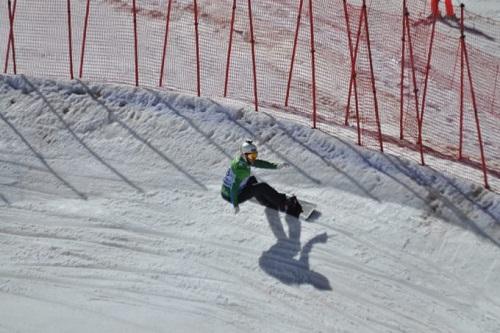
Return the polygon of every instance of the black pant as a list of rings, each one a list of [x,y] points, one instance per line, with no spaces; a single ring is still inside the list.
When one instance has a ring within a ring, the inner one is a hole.
[[[285,207],[286,199],[287,199],[285,194],[277,192],[273,187],[264,182],[258,182],[254,176],[251,176],[248,180],[246,185],[240,192],[238,198],[239,203],[242,203],[252,198],[254,198],[261,204],[268,207],[279,210],[284,211]]]

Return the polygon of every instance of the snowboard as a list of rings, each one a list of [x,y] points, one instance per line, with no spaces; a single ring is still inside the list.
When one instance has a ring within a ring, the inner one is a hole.
[[[311,202],[297,198],[297,200],[301,206],[303,211],[302,212],[299,217],[300,218],[306,221],[311,221],[315,219],[321,215],[321,213],[320,212],[316,210],[317,205]],[[254,198],[253,198],[249,201],[259,205],[261,204]]]
[[[301,206],[303,211],[300,215],[300,217],[307,221],[313,220],[316,215],[319,215],[319,213],[316,209],[317,205],[311,202],[309,202],[305,200],[297,198],[297,200]]]

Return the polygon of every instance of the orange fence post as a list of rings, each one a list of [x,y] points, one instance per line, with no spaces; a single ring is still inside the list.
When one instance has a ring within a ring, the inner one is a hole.
[[[465,38],[463,29],[463,25],[461,22],[460,52],[461,63],[460,72],[460,104],[459,127],[459,145],[458,158],[460,161],[463,157],[463,139],[464,133],[463,135],[464,129],[464,66],[464,57],[463,46],[462,42]],[[463,18],[460,19],[463,20]]]
[[[171,7],[172,0],[169,0],[167,7],[166,22],[165,32],[164,39],[162,55],[162,59],[160,71],[159,87],[162,87],[165,67],[166,52],[167,48],[168,39],[169,27],[170,21]]]
[[[430,44],[428,51],[428,56],[425,76],[423,96],[422,99],[420,119],[418,125],[418,143],[420,146],[420,152],[421,156],[422,164],[424,164],[423,149],[423,123],[425,110],[428,85],[429,75],[431,67],[432,53],[434,43],[436,27],[436,18],[434,17],[433,21]]]
[[[298,41],[298,37],[300,26],[302,12],[303,0],[300,0],[299,5],[296,28],[292,53],[291,61],[288,79],[286,94],[285,101],[285,107],[289,106],[288,105],[289,98],[291,85],[292,77],[294,66]]]
[[[85,52],[86,38],[87,34],[89,17],[90,11],[90,0],[87,0],[85,17],[82,43],[81,52],[80,63],[79,78],[81,79],[83,75],[83,71],[84,59]]]
[[[136,0],[133,0],[133,19],[134,39],[134,48],[135,68],[135,85],[139,87],[139,73],[138,52],[138,42],[137,21],[137,15]]]
[[[408,38],[410,58],[412,73],[413,90],[415,102],[416,114],[416,118],[417,124],[420,124],[420,106],[418,94],[419,90],[418,88],[416,71],[415,64],[415,60],[413,46],[410,27],[409,13],[407,10],[405,14],[406,25],[406,29]],[[421,162],[423,166],[425,164],[424,159],[422,152],[422,149],[420,149],[421,157]],[[417,144],[419,144],[418,141],[417,139]],[[434,20],[435,22],[435,17]]]
[[[494,112],[496,93],[498,81],[499,72],[500,68],[500,65],[497,65],[495,79],[495,81],[492,94],[491,108],[490,112],[492,113]]]
[[[254,99],[255,111],[258,111],[258,106],[257,81],[256,61],[255,42],[253,20],[251,2],[251,0],[248,0],[247,6],[249,18],[250,37],[251,49],[252,63],[253,81]],[[228,97],[227,96],[229,77],[230,61],[232,49],[234,26],[235,21],[236,5],[236,0],[233,0],[230,28],[230,32],[228,49],[225,78],[224,93],[224,97]]]
[[[256,66],[255,45],[255,41],[253,23],[251,0],[248,0],[248,5],[249,19],[251,38],[252,59],[253,67],[254,91],[254,95],[255,111],[258,111],[258,105],[257,84],[257,79]]]
[[[365,30],[367,41],[367,47],[368,51],[370,68],[372,88],[373,95],[374,101],[374,108],[376,120],[378,136],[379,140],[380,147],[380,151],[383,152],[383,139],[381,129],[381,125],[380,121],[378,103],[376,85],[375,74],[374,70],[372,53],[368,22],[368,15],[366,3],[366,0],[363,0],[363,8],[365,24]]]
[[[70,78],[74,80],[73,63],[73,57],[72,52],[73,54],[72,39],[72,34],[71,15],[71,0],[67,0],[67,4],[68,22],[68,26],[69,46],[69,52],[70,72]]]
[[[431,0],[431,9],[432,15],[436,17],[440,16],[439,3],[440,0]],[[453,17],[451,16],[455,16],[452,0],[445,0],[445,4],[446,16]]]
[[[406,14],[408,11],[406,3],[406,0],[403,0],[403,18],[402,23],[403,29],[402,36],[401,41],[402,39],[402,45],[401,68],[400,91],[400,140],[404,140],[404,125],[403,121],[404,115],[404,76],[406,56]]]
[[[464,58],[467,71],[467,76],[469,80],[470,87],[470,91],[471,95],[477,132],[480,151],[482,164],[482,169],[484,178],[484,182],[485,188],[490,189],[488,182],[486,160],[485,156],[480,124],[474,88],[468,54],[465,41],[464,28],[464,9],[465,5],[461,4],[461,36],[460,40],[462,48],[463,60]]]
[[[349,93],[351,93],[353,85],[354,85],[355,96],[356,108],[356,115],[357,131],[358,145],[362,146],[361,137],[361,129],[359,109],[356,84],[356,73],[355,71],[359,49],[360,42],[364,15],[366,14],[363,9],[360,14],[357,34],[356,39],[356,43],[352,62],[352,66],[354,69],[354,73],[351,74],[350,82],[350,86]],[[349,111],[350,95],[348,99],[348,104],[346,116],[347,120],[349,116]]]
[[[17,4],[17,0],[14,0],[14,3],[12,7],[12,5],[10,0],[9,0],[7,4],[8,6],[8,10],[9,22],[10,26],[8,42],[6,54],[5,61],[4,73],[7,73],[9,57],[11,48],[12,48],[12,54],[14,74],[17,74],[17,69],[15,52],[14,33],[14,21],[16,8]]]
[[[236,4],[236,0],[233,0],[231,19],[230,28],[229,42],[228,49],[226,67],[225,79],[224,92],[224,97],[227,97],[227,95],[229,76],[230,63],[231,55],[233,38],[234,26],[235,18]]]
[[[309,4],[310,26],[310,34],[311,56],[311,60],[312,82],[312,87],[313,109],[313,113],[312,117],[313,123],[313,128],[316,128],[317,114],[316,91],[316,81],[315,58],[315,52],[314,29],[314,24],[313,5],[312,0],[309,0]]]
[[[358,95],[356,73],[356,56],[353,49],[352,36],[348,11],[347,4],[347,0],[343,0],[344,14],[346,22],[346,28],[347,32],[349,49],[349,53],[351,61],[351,75],[348,95],[348,99],[346,107],[345,121],[345,125],[348,126],[349,124],[349,120],[350,108],[352,91],[354,88],[354,96],[355,100],[356,114],[359,115],[358,108],[359,108]],[[358,136],[358,144],[361,144],[359,134]],[[356,46],[356,51],[358,46],[359,40],[359,35]],[[358,118],[358,129],[359,127],[359,116]]]
[[[195,24],[194,22],[195,28],[196,57],[197,79],[197,96],[200,97],[201,95],[201,82],[200,63],[200,58],[199,37],[199,32],[198,27],[199,23],[198,18],[198,5],[196,0],[194,0],[194,16]]]
[[[309,0],[309,12],[310,34],[310,46],[311,60],[312,102],[313,103],[312,122],[313,123],[312,128],[316,128],[317,116],[316,84],[316,65],[315,54],[314,27],[314,23],[313,4],[312,0]],[[285,107],[287,107],[289,99],[291,86],[292,77],[294,66],[295,60],[298,41],[298,36],[300,28],[303,4],[303,0],[300,0],[297,18],[293,48],[287,86],[285,101]]]
[[[454,10],[452,2],[452,0],[445,0],[446,15],[450,17],[455,16]]]
[[[433,16],[438,16],[440,15],[439,4],[439,0],[431,0],[431,11]]]

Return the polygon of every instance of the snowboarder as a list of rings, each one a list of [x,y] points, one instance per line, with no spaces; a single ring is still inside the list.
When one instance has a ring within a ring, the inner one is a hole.
[[[254,198],[262,205],[281,211],[293,216],[298,217],[302,211],[302,208],[295,196],[288,196],[277,191],[265,182],[259,182],[256,177],[251,175],[251,167],[270,169],[279,169],[287,166],[287,164],[277,164],[262,160],[257,159],[258,154],[257,148],[251,140],[247,140],[241,145],[240,154],[231,161],[231,165],[224,178],[221,193],[222,197],[233,205],[235,214],[239,213],[239,204],[248,200]]]

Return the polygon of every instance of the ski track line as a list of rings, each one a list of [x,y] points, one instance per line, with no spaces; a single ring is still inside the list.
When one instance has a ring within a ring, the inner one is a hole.
[[[395,315],[397,319],[398,317],[405,318],[415,323],[420,328],[416,331],[429,331],[430,327],[427,323],[409,316],[404,313],[397,310],[393,310],[386,305],[373,302],[370,299],[361,297],[357,291],[352,289],[355,288],[349,284],[351,283],[347,281],[344,285],[349,288],[341,288],[341,285],[337,285],[333,288],[335,292],[345,295],[346,299],[357,300],[359,304],[371,304],[375,306],[373,311],[378,311],[378,310]],[[381,281],[376,279],[375,280],[379,282],[394,280],[389,278],[381,273],[376,274],[360,267],[363,265],[356,266],[352,264],[348,264],[331,258],[335,256],[329,256],[329,260],[338,265],[344,268],[340,271],[345,274],[345,268],[351,269],[355,272],[365,274],[368,276],[382,277]],[[328,262],[322,262],[322,267],[335,267]],[[399,294],[405,295],[404,288],[400,288]],[[332,306],[329,303],[321,302],[327,307]],[[387,324],[378,322],[383,327]],[[388,283],[392,288],[393,284]],[[361,275],[356,274],[356,278]],[[359,318],[361,323],[362,319],[363,318]],[[315,259],[318,261],[319,257]],[[425,327],[425,330],[421,329]]]
[[[30,225],[36,229],[30,232],[16,232],[3,228],[1,231],[5,234],[15,235],[21,237],[27,237],[51,239],[87,244],[95,244],[103,246],[108,246],[126,249],[133,251],[155,255],[163,256],[168,253],[162,253],[162,248],[155,251],[141,249],[137,246],[133,247],[111,242],[109,238],[127,236],[131,233],[139,231],[141,232],[140,236],[144,236],[145,231],[150,235],[155,237],[147,241],[148,243],[157,239],[164,240],[165,237],[177,240],[182,239],[198,245],[200,241],[211,245],[216,248],[222,248],[234,252],[239,256],[244,255],[253,257],[259,255],[258,251],[251,251],[253,248],[245,248],[233,246],[229,244],[218,242],[209,242],[192,237],[178,236],[180,234],[160,232],[160,233],[146,229],[130,227],[114,227],[109,229],[113,234],[107,235],[107,239],[100,241],[86,240],[79,236],[74,236],[76,228],[65,226],[62,227],[69,233],[68,237],[53,236],[60,235],[61,231],[56,229],[61,226],[52,227],[47,230],[40,231],[36,225]],[[116,234],[116,230],[120,230],[120,234]],[[102,227],[97,227],[98,230],[102,230]],[[49,231],[50,235],[45,234]],[[100,238],[104,235],[99,234]],[[46,225],[44,228],[47,229]]]
[[[69,286],[76,285],[90,289],[98,288],[103,289],[114,289],[118,291],[126,291],[140,295],[145,294],[152,296],[165,296],[147,290],[154,289],[153,285],[163,290],[167,285],[173,292],[180,290],[174,287],[170,287],[171,283],[180,283],[184,284],[186,278],[197,282],[209,282],[203,286],[209,288],[205,291],[215,292],[221,289],[220,283],[229,284],[234,284],[234,282],[225,280],[182,274],[159,271],[132,269],[125,266],[101,267],[97,265],[75,265],[69,266],[58,264],[28,264],[24,265],[14,265],[13,267],[19,267],[24,274],[7,271],[3,268],[0,272],[0,277],[4,278],[37,282],[48,284]],[[89,269],[92,273],[99,272],[106,273],[103,275],[84,276],[78,275],[66,275],[58,270],[62,268],[66,271],[85,268],[85,273],[89,273]],[[118,287],[112,283],[118,281],[129,287]],[[110,285],[96,284],[90,283],[93,281],[97,282],[101,281],[110,283]],[[200,302],[199,297],[191,299],[185,298],[186,301]],[[54,269],[54,273],[50,270],[39,270],[39,268],[45,268]],[[170,278],[171,279],[160,279],[159,275]],[[129,288],[139,289],[140,284],[142,290],[133,290]],[[33,270],[25,270],[24,267],[28,268]],[[174,299],[182,299],[179,296]],[[167,280],[170,284],[166,285]],[[132,275],[123,275],[123,273]],[[174,297],[169,294],[168,297]]]
[[[262,301],[268,299],[270,293],[278,289],[287,289],[280,293],[280,297],[273,297],[273,303],[278,302],[285,308],[289,310],[293,314],[287,315],[291,319],[295,320],[293,313],[297,312],[296,304],[297,298],[293,294],[289,293],[290,287],[281,285],[278,281],[275,281],[273,285],[269,287],[263,286],[259,282],[255,277],[250,277],[248,274],[243,276],[238,276],[238,281],[242,283],[253,290],[253,295],[256,291],[261,296],[255,299],[253,303],[256,307],[262,306]],[[204,265],[208,267],[229,276],[235,275],[233,271],[209,264]],[[246,294],[240,295],[238,292],[234,291],[231,293],[242,296],[241,299],[245,299],[245,306],[249,306]],[[312,320],[315,319],[312,314],[307,313],[308,320]],[[302,326],[305,332],[310,332],[310,327],[308,326]],[[292,328],[302,325],[296,322],[292,324]],[[303,312],[301,312],[301,318],[307,315]],[[291,299],[282,299],[286,296]],[[255,316],[256,321],[260,319]],[[272,279],[274,278],[270,277],[268,278]],[[246,312],[245,316],[248,316]]]
[[[96,175],[83,175],[80,173],[73,173],[65,171],[67,169],[63,169],[58,173],[64,176],[69,176],[74,179],[78,179],[80,178],[84,181],[92,180],[103,181],[113,183],[123,183],[123,180],[118,178],[113,178]],[[0,159],[0,163],[8,164],[13,166],[13,167],[26,169],[34,173],[39,172],[44,176],[51,173],[47,169],[40,166],[20,162],[16,162],[2,159]],[[62,161],[58,158],[52,161]],[[116,163],[122,163],[122,161],[116,161]]]
[[[0,229],[0,233],[6,235],[19,237],[26,238],[32,238],[50,240],[54,240],[74,242],[79,244],[96,245],[99,247],[108,248],[114,248],[120,250],[126,250],[137,253],[141,254],[145,254],[153,256],[163,257],[168,256],[169,252],[164,252],[161,250],[156,251],[144,248],[137,246],[132,246],[120,243],[116,241],[105,239],[101,241],[88,240],[82,239],[77,236],[69,236],[65,237],[54,235],[47,235],[39,233],[31,232],[27,232],[23,233],[21,232],[7,231],[3,229]]]
[[[444,303],[452,307],[458,307],[469,306],[465,303],[461,303],[457,301],[449,300],[444,296],[440,297],[436,295],[439,294],[438,290],[434,290],[424,287],[418,286],[398,278],[394,278],[384,274],[383,272],[377,272],[371,269],[363,268],[362,265],[357,265],[344,261],[334,259],[330,259],[330,262],[326,263],[324,267],[334,267],[338,266],[373,278],[374,282],[381,283],[387,282],[387,285],[393,287],[397,286],[400,291],[406,290],[406,291],[410,290],[425,297],[432,298],[441,303]],[[405,292],[399,292],[399,294],[405,294]]]
[[[112,285],[92,284],[90,279],[83,279],[76,277],[69,277],[61,278],[58,274],[56,278],[48,272],[41,272],[37,270],[36,273],[31,275],[1,272],[0,276],[14,280],[26,281],[30,283],[38,283],[53,287],[61,287],[65,288],[76,285],[90,291],[90,294],[98,289],[106,292],[115,291],[120,300],[124,292],[136,296],[134,297],[128,295],[128,299],[135,301],[130,305],[149,304],[154,305],[150,302],[144,302],[144,295],[156,298],[186,302],[199,304],[212,305],[211,301],[201,298],[198,288],[192,291],[188,289],[181,289],[170,285],[166,285],[163,280],[153,279],[146,279],[146,276],[140,275],[145,279],[134,279],[122,280],[126,282],[125,286],[119,287]],[[204,293],[208,293],[219,294],[221,287],[218,281],[213,281],[216,288],[204,290]],[[180,289],[182,294],[188,291],[193,297],[188,298],[187,295],[183,296],[178,296],[171,294],[165,294],[165,292],[179,293]],[[110,278],[102,277],[96,277],[92,280],[114,282]],[[5,292],[15,294],[15,292],[10,292],[4,288],[0,292]],[[16,293],[28,297],[33,295]],[[130,270],[117,270],[119,272],[128,271]],[[156,304],[161,309],[165,308]],[[201,278],[199,280],[207,281]],[[157,282],[153,285],[151,282]],[[176,303],[171,306],[175,307]],[[111,271],[106,269],[106,272]],[[57,266],[54,268],[61,268]],[[205,285],[203,287],[210,287]]]
[[[89,218],[88,216],[72,214],[65,214],[55,213],[45,209],[40,209],[20,207],[11,207],[16,210],[24,210],[27,217],[31,217],[30,212],[37,212],[47,216],[51,216],[57,218],[72,219],[78,222],[68,225],[67,221],[63,225],[57,224],[52,227],[72,228],[74,227],[93,228],[100,228],[104,230],[119,230],[133,234],[148,235],[158,239],[162,236],[168,238],[180,239],[194,243],[201,242],[236,252],[239,254],[257,254],[257,251],[252,247],[242,247],[240,243],[237,247],[226,242],[217,242],[199,238],[190,237],[174,232],[166,232],[155,229],[151,229],[151,225],[143,222],[135,222],[143,224],[143,228],[136,225],[120,225],[112,226],[111,222],[107,222],[102,218],[97,218],[91,217],[92,223],[86,224],[80,222],[81,219]],[[250,231],[259,236],[266,236],[269,234],[267,230],[262,230],[261,223],[263,222],[259,221],[255,224],[247,223],[238,224],[238,227],[245,226],[245,230]],[[165,207],[148,204],[152,208],[162,208],[160,211]],[[101,223],[101,226],[95,226],[96,223]],[[136,202],[142,205],[144,202]],[[18,215],[12,214],[14,216],[18,217]],[[129,204],[127,208],[130,208]],[[37,226],[33,224],[31,226]]]
[[[141,253],[160,256],[165,256],[169,253],[162,253],[130,246],[116,242],[125,236],[154,236],[141,242],[143,244],[159,241],[165,242],[169,239],[180,241],[187,241],[191,245],[209,245],[216,249],[221,249],[229,251],[240,256],[244,256],[249,257],[260,253],[252,247],[245,247],[233,245],[227,242],[210,241],[200,236],[200,238],[186,236],[175,232],[170,233],[133,226],[90,226],[79,223],[79,225],[52,225],[48,227],[44,225],[44,229],[36,231],[16,231],[8,230],[6,226],[0,227],[0,234],[6,234],[21,237],[41,238],[91,244],[125,249]],[[98,233],[99,237],[109,236],[102,241],[98,241],[82,238],[84,233],[78,229],[82,227],[83,230],[87,229],[104,230],[107,233]],[[67,237],[58,236],[64,231],[68,233]],[[43,227],[33,224],[29,225],[35,229]],[[126,237],[123,238],[129,241],[133,240]],[[17,224],[20,226],[25,226],[25,224]],[[112,232],[108,235],[107,232]],[[181,245],[186,246],[186,243]]]
[[[88,283],[82,283],[80,279],[70,279],[50,278],[37,276],[37,282],[53,285],[70,286],[74,286],[76,280],[78,286],[87,288],[91,292],[98,288],[108,293],[111,290],[116,291],[115,297],[111,297],[115,302],[117,297],[122,301],[125,293],[135,295],[135,297],[129,296],[125,297],[131,302],[129,304],[134,306],[147,305],[156,307],[159,311],[172,310],[181,311],[186,313],[202,315],[207,315],[220,320],[230,325],[234,325],[233,315],[228,314],[227,316],[230,320],[214,314],[215,311],[206,311],[211,309],[220,307],[212,301],[202,299],[196,290],[189,293],[197,296],[194,298],[189,298],[185,296],[166,295],[155,288],[151,289],[151,283],[140,280],[140,282],[144,287],[137,289],[137,281],[127,281],[133,285],[127,288],[123,287],[95,285]],[[67,303],[58,302],[40,297],[18,293],[10,293],[17,295],[40,300],[54,304],[60,304],[79,309],[71,304]],[[144,301],[144,295],[155,298],[164,299],[169,301],[174,300],[173,304],[166,305],[162,303],[155,303],[148,299],[148,303]],[[33,276],[21,276],[13,274],[7,274],[3,273],[1,276],[33,282]],[[196,304],[204,304],[203,311],[195,312],[192,308],[196,308]],[[186,306],[187,310],[180,308],[178,302],[193,303],[192,305]],[[213,289],[213,294],[220,294],[220,284],[216,283],[217,288]],[[178,292],[179,288],[169,287],[174,292]],[[204,290],[205,293],[212,292],[212,289]],[[97,297],[98,301],[104,298]],[[263,301],[259,300],[256,305]],[[241,297],[242,300],[247,297]],[[0,292],[4,292],[0,288]],[[226,311],[229,308],[225,307]]]
[[[349,257],[346,257],[346,261],[336,261],[333,256],[324,249],[319,249],[318,253],[327,252],[329,260],[324,262],[326,266],[330,266],[332,262],[336,262],[341,265],[369,275],[391,281],[400,285],[408,287],[421,294],[424,294],[432,298],[436,298],[435,292],[412,284],[402,279],[393,278],[385,275],[383,271],[377,271],[372,269],[368,270],[365,265],[357,267],[350,263]],[[473,290],[475,286],[471,285],[465,280],[448,270],[444,270],[431,261],[404,252],[400,252],[401,255],[411,257],[419,264],[416,266],[406,266],[406,269],[411,272],[412,270],[423,271],[432,271],[433,273],[440,272],[439,275],[450,281],[453,281],[455,285],[467,285],[469,290]],[[350,237],[346,234],[344,234],[361,245],[370,245],[369,250],[374,249],[382,253],[382,257],[392,258],[394,263],[402,262],[397,257],[389,255],[386,251],[381,251],[378,247],[374,246],[368,241],[354,237]],[[443,298],[437,298],[438,301],[445,302],[454,307],[468,305],[467,303],[462,303],[447,299],[449,298],[443,296]],[[500,308],[500,305],[494,300],[487,295],[484,297],[495,307]],[[472,295],[463,295],[466,297],[460,297],[466,299]]]
[[[80,306],[69,303],[55,301],[51,298],[47,297],[38,297],[31,295],[25,295],[21,293],[9,293],[8,294],[18,297],[26,298],[26,299],[59,306],[70,309],[94,315],[95,316],[121,324],[125,323],[137,329],[141,332],[158,332],[155,329],[142,325],[136,323],[128,320],[124,318],[120,318],[112,315],[107,314],[102,311],[93,310]],[[6,293],[6,292],[0,289],[0,293]]]
[[[362,246],[364,246],[371,252],[374,250],[382,255],[387,258],[392,258],[392,262],[399,263],[401,260],[401,258],[393,254],[389,249],[391,248],[388,243],[384,249],[377,245],[384,244],[379,241],[375,244],[368,238],[361,236],[354,236],[354,233],[341,229],[337,227],[326,225],[319,222],[323,226],[345,236],[347,238]],[[441,267],[437,265],[432,261],[418,256],[414,254],[402,251],[397,254],[403,257],[409,257],[413,259],[419,263],[420,267],[430,267],[432,271],[438,271],[445,275],[447,279],[453,280],[461,284],[466,283],[461,277],[455,275],[447,271],[441,269]],[[363,233],[357,233],[357,235],[363,235]],[[413,268],[413,264],[412,266],[406,268]]]

